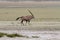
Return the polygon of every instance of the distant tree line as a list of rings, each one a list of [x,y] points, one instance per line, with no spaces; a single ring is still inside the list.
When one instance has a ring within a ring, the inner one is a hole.
[[[60,1],[60,0],[0,0],[1,1]]]

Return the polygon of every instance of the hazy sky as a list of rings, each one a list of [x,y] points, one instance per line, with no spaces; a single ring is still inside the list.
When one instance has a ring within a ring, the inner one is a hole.
[[[60,0],[0,0],[1,1],[60,1]]]

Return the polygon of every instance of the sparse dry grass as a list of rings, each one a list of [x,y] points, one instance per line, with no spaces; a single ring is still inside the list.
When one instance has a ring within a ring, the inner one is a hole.
[[[32,38],[39,38],[39,36],[32,36]]]
[[[25,37],[23,35],[15,34],[8,34],[5,36],[10,37]]]
[[[14,37],[24,37],[28,38],[28,36],[26,36],[20,35],[16,33],[17,34],[9,34],[0,32],[0,37],[6,36],[9,37],[13,38]]]
[[[30,14],[27,10],[27,8],[5,8],[0,8],[0,21],[15,21],[17,17],[23,16],[30,15]],[[50,8],[52,7],[48,8],[28,8],[29,10],[30,9],[33,14],[34,14],[35,18],[33,21],[37,21],[40,20],[41,22],[41,19],[39,18],[60,18],[60,8],[52,8],[54,7]],[[46,20],[48,21],[50,19]],[[37,18],[38,18],[38,19],[37,20]],[[43,20],[44,20],[45,19],[43,19]]]

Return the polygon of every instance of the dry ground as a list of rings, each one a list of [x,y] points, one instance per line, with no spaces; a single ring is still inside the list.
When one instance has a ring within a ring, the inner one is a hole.
[[[25,24],[24,22],[24,25],[20,25],[22,24],[18,21],[0,21],[0,30],[40,30],[38,31],[45,30],[51,31],[54,30],[60,30],[60,22],[31,22],[29,26],[29,24]]]

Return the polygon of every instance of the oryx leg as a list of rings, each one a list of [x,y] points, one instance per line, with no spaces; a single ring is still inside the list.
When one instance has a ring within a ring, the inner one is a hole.
[[[28,20],[28,24],[30,25],[30,20]]]
[[[21,20],[21,24],[23,24],[24,26],[23,20]]]

